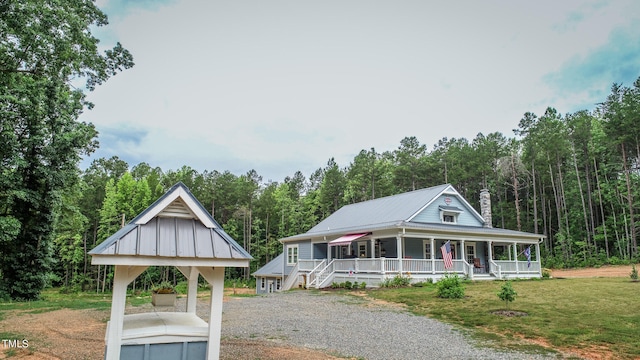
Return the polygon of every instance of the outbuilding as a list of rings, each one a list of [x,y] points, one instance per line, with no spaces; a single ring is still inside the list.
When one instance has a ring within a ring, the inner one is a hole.
[[[107,326],[105,360],[124,359],[146,360],[179,359],[219,359],[225,267],[248,267],[252,257],[232,238],[221,227],[191,193],[183,183],[177,183],[165,194],[130,222],[91,251],[93,265],[114,265],[115,269],[110,322]],[[125,315],[126,295],[127,286],[150,266],[174,266],[188,279],[188,288],[186,312],[159,312]],[[196,315],[197,288],[199,274],[211,285],[210,316],[207,323]]]

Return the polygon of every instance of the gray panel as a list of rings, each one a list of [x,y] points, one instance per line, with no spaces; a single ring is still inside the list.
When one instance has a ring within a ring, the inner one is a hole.
[[[176,257],[176,236],[175,219],[171,218],[158,218],[159,224],[159,243],[158,256],[172,257]]]
[[[187,219],[176,219],[177,233],[177,237],[176,241],[177,251],[176,255],[179,257],[194,257],[195,255],[194,233],[193,228],[193,220]]]
[[[214,231],[213,233],[214,257],[217,258],[231,258],[232,255],[229,244],[218,234]]]
[[[139,251],[139,255],[153,256],[157,256],[157,218],[150,221],[146,224],[140,226]]]
[[[188,342],[187,355],[187,360],[201,360],[199,359],[206,360],[207,343],[208,342],[190,342],[189,344]]]
[[[118,254],[125,255],[136,255],[137,235],[137,229],[135,228],[118,241]]]
[[[143,360],[144,360],[145,345],[129,345],[125,346],[121,346],[120,359]]]
[[[104,254],[116,254],[116,244],[118,243],[114,243],[108,247],[103,253]]]
[[[212,231],[199,223],[196,223],[196,234],[197,246],[196,257],[201,257],[210,258],[214,257],[214,255],[211,238]]]
[[[149,351],[149,358],[153,360],[177,360],[182,359],[183,347],[183,343],[169,343],[167,344],[151,344]],[[122,359],[127,359],[126,357]]]

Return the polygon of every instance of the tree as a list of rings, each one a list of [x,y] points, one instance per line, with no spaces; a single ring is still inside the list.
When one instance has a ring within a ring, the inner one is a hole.
[[[515,301],[516,295],[517,297],[517,293],[513,288],[511,282],[512,281],[507,281],[501,286],[501,291],[497,293],[497,295],[501,300],[505,301],[507,310],[509,307],[509,303]]]
[[[59,193],[74,184],[78,178],[77,165],[82,155],[90,153],[97,147],[96,132],[93,125],[76,121],[84,108],[92,106],[86,101],[82,90],[72,86],[71,79],[86,79],[86,89],[92,90],[119,71],[133,66],[132,56],[119,44],[101,54],[98,50],[98,39],[91,34],[91,27],[107,25],[107,16],[97,8],[93,1],[85,0],[57,2],[26,0],[22,1],[0,1],[0,144],[0,161],[2,168],[0,187],[1,221],[9,230],[5,236],[0,262],[0,291],[15,299],[36,299],[46,282],[51,262],[51,243],[54,219],[53,210],[59,200]]]

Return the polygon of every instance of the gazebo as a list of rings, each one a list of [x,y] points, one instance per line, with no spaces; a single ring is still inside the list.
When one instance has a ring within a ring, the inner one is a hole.
[[[130,222],[91,251],[93,265],[114,265],[115,269],[110,322],[107,326],[105,360],[121,359],[185,359],[219,359],[225,267],[248,267],[252,257],[227,234],[198,201],[181,181],[175,185],[154,203]],[[126,295],[127,286],[150,266],[174,266],[188,279],[188,288],[186,312],[159,312],[125,315]],[[198,274],[202,276],[211,286],[210,316],[208,323],[196,316]]]

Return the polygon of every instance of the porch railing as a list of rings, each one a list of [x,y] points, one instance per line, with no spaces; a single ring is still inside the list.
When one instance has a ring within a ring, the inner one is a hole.
[[[325,259],[307,260],[299,260],[298,264],[291,272],[284,285],[284,289],[290,289],[302,272],[307,275],[307,286],[318,287],[326,286],[334,274],[341,274],[362,273],[388,275],[403,273],[409,273],[419,275],[453,273],[473,278],[474,266],[463,259],[453,259],[453,269],[446,269],[442,259],[418,259],[376,258],[354,258],[352,259],[335,259],[330,261]],[[539,273],[540,269],[540,262],[532,261],[529,267],[526,261],[489,260],[489,274],[499,279],[507,275],[529,275]]]

